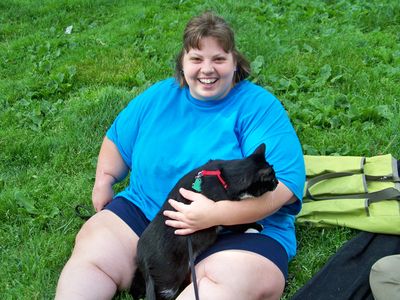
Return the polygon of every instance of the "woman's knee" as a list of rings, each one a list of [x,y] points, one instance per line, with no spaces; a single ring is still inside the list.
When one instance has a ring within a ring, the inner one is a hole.
[[[257,272],[257,275],[251,277],[254,281],[248,286],[249,292],[251,291],[253,295],[253,299],[259,300],[280,299],[283,293],[285,285],[285,280],[283,275],[279,269],[274,266],[272,268],[269,266],[261,272]],[[244,277],[245,281],[249,277]]]
[[[266,276],[264,280],[259,284],[258,289],[258,294],[256,299],[263,299],[261,300],[270,299],[280,299],[283,293],[285,286],[285,280],[278,273],[274,273],[274,275],[269,274],[269,276]]]
[[[231,297],[227,296],[226,299],[235,299],[236,296],[242,299],[252,299],[256,300],[275,299],[279,299],[283,292],[285,285],[285,280],[283,274],[277,266],[262,256],[256,254],[237,251],[227,251],[217,253],[207,258],[198,265],[197,269],[199,272],[199,288],[210,286],[214,286],[225,294],[231,293]]]

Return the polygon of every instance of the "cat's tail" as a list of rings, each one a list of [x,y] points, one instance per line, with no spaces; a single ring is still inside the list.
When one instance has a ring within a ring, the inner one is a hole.
[[[145,287],[146,284],[142,274],[138,268],[137,268],[134,275],[130,289],[130,293],[135,300],[141,299],[145,297],[146,290]]]
[[[146,283],[146,300],[157,300],[156,294],[154,281],[151,275],[147,274]]]

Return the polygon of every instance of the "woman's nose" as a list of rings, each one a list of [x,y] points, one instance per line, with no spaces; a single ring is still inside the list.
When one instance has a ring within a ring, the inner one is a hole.
[[[201,71],[205,74],[209,74],[214,72],[214,67],[212,63],[213,62],[210,62],[204,61],[202,67]]]

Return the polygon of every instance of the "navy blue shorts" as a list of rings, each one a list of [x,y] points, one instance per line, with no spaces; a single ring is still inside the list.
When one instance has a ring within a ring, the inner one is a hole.
[[[197,257],[196,262],[197,263],[214,253],[225,250],[244,250],[256,253],[265,257],[274,263],[282,272],[286,281],[288,273],[288,257],[286,251],[280,243],[273,239],[265,235],[256,233],[223,233],[225,234],[220,234],[216,242]],[[150,222],[139,208],[130,201],[122,197],[117,197],[106,205],[105,209],[110,210],[118,216],[140,237],[143,232]]]

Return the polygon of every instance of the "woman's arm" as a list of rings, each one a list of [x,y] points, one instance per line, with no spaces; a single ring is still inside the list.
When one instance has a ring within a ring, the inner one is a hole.
[[[112,141],[105,136],[99,154],[96,172],[96,177],[92,193],[92,200],[94,208],[98,213],[107,203],[111,201],[114,194],[112,187],[114,184],[124,179],[128,173],[129,169],[122,158],[118,149]]]
[[[296,200],[293,194],[284,184],[280,182],[274,191],[266,193],[259,197],[250,198],[239,201],[232,201],[226,200],[215,202],[198,193],[183,189],[180,190],[183,197],[193,202],[189,205],[170,199],[169,202],[177,211],[165,211],[164,215],[172,219],[165,222],[168,225],[178,229],[174,233],[183,235],[192,233],[196,231],[217,225],[230,225],[250,223],[260,220],[280,209],[284,205],[292,203]]]
[[[250,198],[239,201],[222,201],[216,202],[217,211],[220,212],[229,211],[231,214],[222,213],[219,219],[222,225],[244,224],[258,221],[276,212],[283,206],[295,202],[296,199],[293,194],[284,184],[280,182],[274,191],[265,193],[259,197]]]

